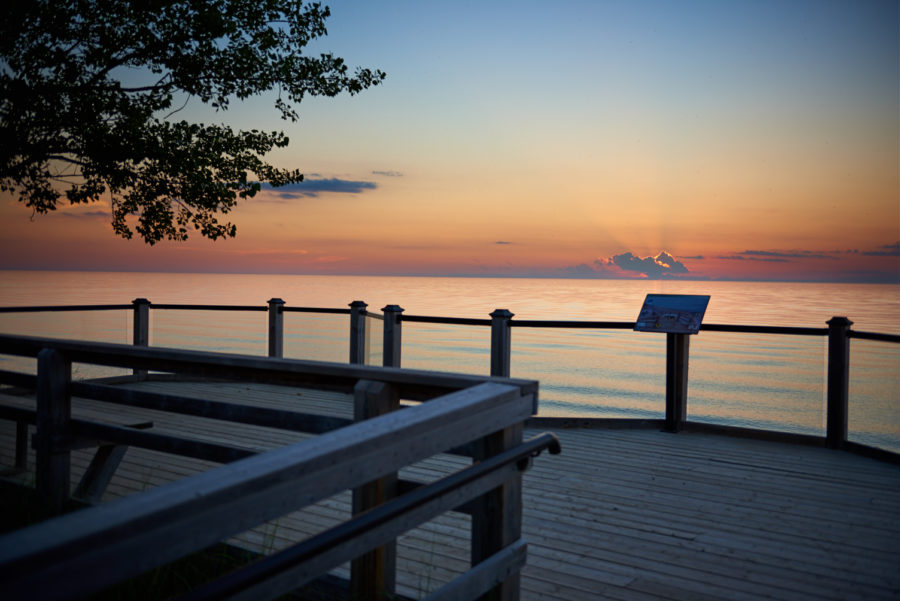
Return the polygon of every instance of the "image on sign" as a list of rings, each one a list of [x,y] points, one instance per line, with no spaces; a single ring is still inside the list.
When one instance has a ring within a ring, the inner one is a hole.
[[[695,334],[698,332],[710,297],[706,295],[680,295],[648,294],[645,300],[635,325],[635,331],[642,331]]]

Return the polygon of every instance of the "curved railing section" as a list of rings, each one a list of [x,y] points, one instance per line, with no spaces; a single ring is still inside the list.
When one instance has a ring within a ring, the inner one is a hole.
[[[216,462],[224,465],[102,505],[90,507],[0,536],[0,587],[8,599],[80,599],[343,491],[352,490],[352,515],[339,524],[189,592],[186,599],[272,599],[351,561],[350,591],[353,598],[392,598],[395,591],[397,537],[450,510],[471,515],[471,568],[433,593],[439,599],[475,599],[486,595],[518,600],[518,573],[526,561],[526,545],[522,537],[522,474],[544,448],[558,454],[561,445],[551,433],[523,440],[523,421],[536,412],[538,384],[533,381],[163,348],[0,334],[0,353],[37,360],[37,376],[0,374],[0,381],[30,387],[31,393],[0,391],[0,418],[17,422],[16,464],[23,463],[29,424],[35,424],[35,491],[52,514],[61,511],[73,496],[91,503],[100,499],[126,448],[137,447]],[[256,407],[212,399],[179,397],[96,382],[72,382],[72,364],[77,362],[232,381],[258,381],[352,393],[353,419]],[[210,437],[154,431],[152,422],[123,425],[104,419],[123,405],[309,433],[318,435],[264,452],[239,446],[231,438],[219,443]],[[435,481],[402,480],[400,470],[441,453],[465,454],[476,461]],[[96,452],[74,493],[70,491],[72,450],[96,448]],[[111,406],[91,419],[73,417],[73,400],[91,399]],[[420,402],[401,406],[400,399]]]
[[[158,310],[268,312],[267,353],[270,357],[284,357],[284,314],[297,313],[347,316],[349,320],[349,350],[347,362],[359,365],[377,361],[370,356],[370,343],[379,333],[372,331],[375,319],[380,322],[380,365],[401,368],[403,355],[402,335],[404,322],[456,326],[472,326],[490,329],[490,375],[509,377],[511,359],[511,333],[512,329],[599,330],[634,330],[635,322],[550,320],[516,320],[508,310],[498,309],[487,319],[408,315],[397,305],[387,305],[378,313],[369,312],[366,302],[355,301],[345,308],[290,307],[282,299],[273,298],[264,306],[228,305],[154,304],[145,299],[136,299],[129,305],[84,305],[41,307],[0,307],[0,314],[47,311],[89,311],[130,309],[134,311],[133,344],[143,346],[149,345],[149,312]],[[703,324],[700,329],[705,332],[809,337],[823,339],[827,342],[826,377],[826,427],[824,436],[789,433],[689,421],[687,417],[687,392],[689,353],[688,335],[666,334],[666,406],[665,419],[596,418],[538,418],[549,422],[563,420],[581,424],[661,427],[674,433],[686,428],[713,430],[742,435],[757,435],[846,449],[891,459],[898,457],[895,453],[848,440],[850,340],[860,340],[900,344],[900,335],[851,330],[851,321],[836,316],[822,328],[723,324]]]

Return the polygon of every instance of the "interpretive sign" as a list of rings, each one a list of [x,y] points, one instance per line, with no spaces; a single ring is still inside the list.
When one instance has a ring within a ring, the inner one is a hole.
[[[694,334],[698,332],[710,298],[708,295],[683,295],[661,294],[648,294],[645,300],[635,325],[634,330],[638,331]]]

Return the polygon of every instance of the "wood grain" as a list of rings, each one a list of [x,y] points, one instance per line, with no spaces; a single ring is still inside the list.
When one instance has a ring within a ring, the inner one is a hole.
[[[564,449],[562,455],[538,458],[523,478],[524,517],[521,531],[528,545],[527,563],[521,575],[522,599],[611,599],[625,601],[690,600],[709,601],[898,599],[900,586],[900,467],[840,451],[692,432],[673,434],[650,430],[572,429],[555,429]],[[398,538],[397,561],[397,593],[420,598],[468,569],[470,517],[450,512]],[[351,418],[354,404],[350,395],[271,385],[210,382],[181,383],[148,381],[135,386],[140,389]],[[351,513],[350,492],[343,492],[234,536],[230,541],[254,550],[272,553],[347,519]],[[274,448],[310,436],[302,433],[228,423],[129,407],[129,414],[114,417],[122,425],[151,419],[158,428],[256,449]],[[105,495],[106,500],[134,494],[215,467],[213,463],[130,448]],[[400,470],[401,478],[428,482],[470,463],[466,458],[442,454]],[[0,467],[15,464],[15,422],[0,420]],[[72,417],[99,418],[109,408],[103,402],[75,400]],[[73,487],[90,463],[89,451],[72,451]],[[34,451],[29,449],[29,471],[16,477],[34,483]],[[349,563],[332,571],[349,578]],[[166,414],[172,422],[158,422]],[[526,438],[538,432],[526,429]]]

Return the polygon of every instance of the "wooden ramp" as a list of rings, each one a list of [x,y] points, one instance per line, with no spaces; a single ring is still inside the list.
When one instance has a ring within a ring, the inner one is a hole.
[[[667,434],[651,430],[557,430],[552,430],[562,442],[563,454],[539,458],[524,476],[524,531],[528,544],[528,564],[522,574],[522,597],[528,599],[689,600],[693,601],[778,599],[789,600],[900,599],[900,467],[837,451],[696,433]],[[398,592],[418,599],[468,567],[468,516],[450,513],[407,534],[398,541]],[[73,416],[127,423],[152,420],[156,431],[185,433],[195,437],[261,451],[300,440],[303,434],[130,408],[114,408],[98,401],[75,400]],[[348,395],[256,384],[150,382],[130,385],[147,390],[349,417],[352,403]],[[244,533],[232,542],[258,552],[273,552],[345,519],[350,511],[349,494],[342,494]],[[103,501],[136,493],[209,468],[212,463],[130,448],[109,487]],[[400,476],[425,482],[460,467],[466,459],[441,455],[405,470]],[[0,420],[0,469],[14,464],[15,423]],[[90,461],[90,452],[73,452],[73,488]],[[16,476],[27,483],[33,473]],[[346,565],[335,573],[347,577]]]

